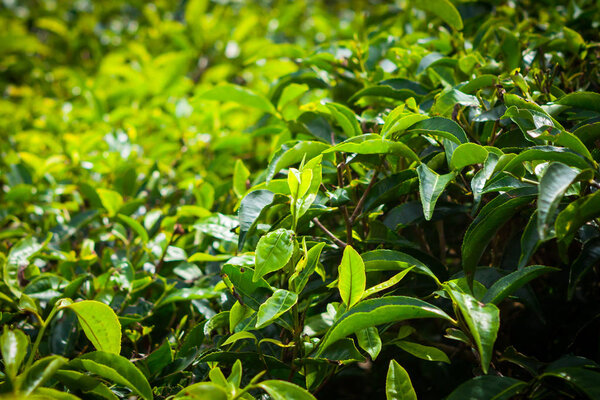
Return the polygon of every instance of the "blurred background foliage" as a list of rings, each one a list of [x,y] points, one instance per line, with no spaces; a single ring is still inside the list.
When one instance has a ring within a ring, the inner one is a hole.
[[[7,254],[15,242],[30,235],[41,238],[52,231],[51,247],[18,277],[23,288],[41,276],[54,276],[46,286],[29,289],[36,299],[46,303],[60,295],[69,282],[83,271],[92,271],[93,282],[81,283],[84,295],[103,300],[124,316],[128,356],[150,353],[169,334],[179,338],[199,321],[215,316],[209,300],[199,297],[189,304],[190,316],[163,297],[175,287],[200,286],[213,300],[212,285],[218,282],[218,264],[201,271],[186,259],[194,251],[234,254],[237,246],[235,214],[244,191],[232,189],[236,160],[242,159],[248,170],[248,187],[265,182],[265,168],[272,154],[291,138],[317,137],[322,128],[315,112],[322,111],[322,102],[333,101],[346,104],[357,91],[393,77],[407,79],[427,89],[418,101],[422,112],[450,117],[456,98],[433,101],[443,91],[484,74],[498,76],[542,105],[575,90],[599,92],[600,13],[597,1],[489,1],[455,2],[465,27],[454,29],[456,22],[444,19],[410,1],[202,1],[58,1],[2,0],[0,7],[0,252]],[[243,86],[279,105],[276,117],[236,102],[216,102],[205,97],[208,90],[225,82]],[[382,115],[397,103],[392,100],[351,102],[365,129],[382,125]],[[114,217],[119,212],[140,221],[150,236],[148,243],[138,247],[126,224]],[[416,379],[417,391],[443,396],[428,382],[453,375],[448,369],[442,377],[429,370],[422,370],[423,380]],[[76,345],[60,339],[60,323],[45,350],[74,355]],[[129,279],[118,262],[130,258],[136,270],[149,273]],[[24,317],[4,311],[2,323],[24,321]],[[580,353],[597,360],[599,348],[580,347]],[[564,124],[569,129],[588,116],[584,111]],[[549,351],[548,342],[530,344],[537,354]],[[459,254],[448,252],[448,263],[459,264]],[[564,351],[562,346],[545,361],[556,359]],[[151,275],[164,266],[163,277]],[[525,82],[518,75],[532,70]],[[591,153],[599,161],[598,149]]]

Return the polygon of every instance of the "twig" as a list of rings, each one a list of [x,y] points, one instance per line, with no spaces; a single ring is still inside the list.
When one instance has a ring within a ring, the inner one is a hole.
[[[347,244],[339,239],[320,222],[316,216],[312,220],[320,229],[324,231],[324,233],[332,239],[336,245],[341,248],[346,248]]]
[[[378,174],[378,170],[375,170],[373,175],[367,187],[363,193],[356,206],[349,220],[351,225],[352,225],[361,212],[365,201],[367,196],[375,182]]]

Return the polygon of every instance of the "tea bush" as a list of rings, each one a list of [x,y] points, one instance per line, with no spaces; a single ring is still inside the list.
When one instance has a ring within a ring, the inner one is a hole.
[[[600,270],[600,125],[599,10],[596,1],[365,1],[138,1],[4,1],[0,7],[0,259],[1,355],[0,391],[6,398],[95,399],[367,399],[600,399]]]

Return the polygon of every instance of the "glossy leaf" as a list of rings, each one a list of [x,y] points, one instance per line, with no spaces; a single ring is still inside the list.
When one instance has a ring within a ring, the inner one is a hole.
[[[411,341],[402,340],[394,343],[403,350],[411,354],[416,357],[426,360],[431,361],[444,362],[450,364],[450,361],[445,353],[441,350],[435,347],[422,345]]]
[[[360,301],[364,292],[366,283],[366,276],[364,263],[360,255],[350,246],[346,246],[344,250],[342,260],[338,268],[338,288],[343,302],[347,307],[348,309],[355,305],[359,301]]]
[[[258,386],[269,394],[273,400],[315,400],[315,397],[311,395],[308,391],[292,383],[280,380],[267,380],[258,384]]]
[[[438,308],[424,301],[413,298],[401,296],[391,296],[363,301],[340,316],[331,327],[320,343],[317,354],[321,353],[325,349],[336,341],[352,334],[362,329],[375,326],[386,323],[398,322],[409,319],[426,318],[439,318],[453,321],[448,315]]]
[[[530,189],[518,189],[498,196],[484,207],[468,228],[465,234],[461,248],[463,269],[468,280],[472,282],[475,269],[488,244],[500,227],[506,223],[508,219],[518,211],[519,207],[530,202],[535,195]]]
[[[446,290],[458,308],[464,320],[475,343],[474,344],[479,354],[481,367],[484,373],[487,373],[493,353],[493,349],[499,328],[499,310],[494,304],[485,304],[481,303],[471,295],[451,289]]]
[[[525,382],[512,378],[503,376],[485,375],[476,377],[462,384],[451,393],[447,400],[478,400],[482,399],[499,400],[508,400],[512,398],[527,386]]]
[[[513,272],[501,278],[490,287],[482,299],[482,302],[487,303],[498,304],[505,298],[510,295],[530,281],[546,273],[556,271],[558,269],[539,265],[533,265]]]
[[[267,301],[260,306],[257,315],[256,328],[260,329],[268,325],[278,318],[296,304],[298,297],[296,293],[281,289],[277,289]]]
[[[4,325],[2,334],[0,337],[0,349],[4,363],[4,371],[12,381],[16,377],[27,353],[27,349],[29,344],[29,337],[23,332],[17,329],[13,330],[9,330],[7,325]]]
[[[376,327],[369,327],[363,329],[356,332],[356,337],[357,337],[359,346],[364,350],[370,355],[372,360],[375,361],[380,352],[382,348],[382,342]]]
[[[404,368],[394,360],[391,360],[388,369],[386,380],[386,400],[417,400],[417,397],[408,374]]]
[[[97,350],[110,353],[119,354],[121,349],[121,325],[114,311],[108,306],[100,302],[91,300],[80,301],[61,307],[70,309],[76,313],[80,324],[86,336],[92,343]]]
[[[294,273],[290,278],[290,288],[298,294],[302,292],[310,277],[314,272],[317,266],[322,251],[325,246],[325,243],[318,243],[309,250],[308,250],[306,255],[299,261]]]
[[[330,147],[329,145],[321,142],[311,141],[301,141],[292,146],[290,145],[284,144],[279,151],[274,154],[267,168],[267,182],[271,180],[280,170],[294,164],[299,163],[304,159],[311,159],[317,156]]]
[[[483,147],[474,143],[465,143],[458,146],[454,151],[449,165],[452,170],[460,170],[465,167],[472,164],[483,164],[488,156],[488,151]]]
[[[387,289],[395,285],[401,281],[407,273],[411,271],[415,266],[410,266],[412,267],[407,268],[401,272],[395,275],[391,278],[364,291],[362,295],[361,300],[367,298],[379,292]]]
[[[434,209],[438,199],[446,187],[456,176],[454,173],[450,173],[443,175],[439,175],[433,171],[425,164],[422,164],[417,167],[417,172],[419,179],[419,191],[424,214],[426,220],[430,220],[432,218]]]
[[[186,387],[179,392],[175,397],[175,399],[209,400],[228,400],[228,395],[224,387],[218,385],[211,382],[201,382]]]
[[[147,380],[140,370],[135,367],[129,360],[116,354],[109,353],[102,351],[97,351],[85,354],[71,361],[69,365],[79,369],[85,370],[117,384],[122,385],[128,388],[145,400],[152,400],[153,397],[151,388]]]
[[[538,234],[542,240],[546,238],[548,234],[548,229],[553,225],[554,219],[560,201],[568,188],[580,172],[561,163],[551,163],[546,169],[540,181],[537,205],[538,219]]]
[[[293,250],[293,245],[292,232],[284,229],[279,229],[263,236],[259,241],[256,249],[255,260],[255,268],[253,277],[253,281],[256,282],[263,276],[271,272],[277,271],[284,267],[291,257]]]
[[[404,157],[412,161],[419,161],[418,156],[406,145],[400,142],[396,142],[385,139],[373,134],[368,134],[357,137],[354,137],[346,141],[324,151],[324,153],[335,152],[341,152],[361,154],[391,154]]]
[[[28,395],[32,393],[50,379],[60,368],[66,364],[68,360],[62,356],[52,355],[38,360],[19,377],[19,386],[20,390],[23,395]]]
[[[571,203],[563,210],[559,213],[555,221],[555,227],[556,235],[558,240],[563,240],[568,236],[572,234],[584,224],[594,218],[600,217],[600,190],[580,198]]]

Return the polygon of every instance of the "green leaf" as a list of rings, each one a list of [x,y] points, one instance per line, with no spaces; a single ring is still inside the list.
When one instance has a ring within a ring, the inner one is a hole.
[[[491,177],[499,161],[500,157],[496,154],[489,152],[482,168],[474,175],[471,181],[471,189],[473,193],[473,215],[477,210],[481,201],[481,197],[486,183]]]
[[[522,269],[528,262],[531,257],[537,249],[542,242],[538,234],[537,211],[535,211],[531,216],[524,230],[520,240],[521,248],[521,252],[517,269]]]
[[[356,337],[357,337],[359,346],[364,350],[370,355],[372,360],[375,361],[382,348],[382,342],[376,327],[370,327],[362,329],[356,332]]]
[[[103,303],[92,300],[86,300],[70,304],[59,308],[67,308],[73,310],[77,315],[80,324],[86,336],[92,343],[97,350],[110,353],[119,354],[121,349],[121,325],[115,313],[110,307]]]
[[[474,378],[462,384],[458,387],[448,396],[447,400],[479,400],[483,399],[496,400],[510,400],[523,389],[527,388],[527,383],[510,377],[491,375],[482,375]]]
[[[189,386],[181,390],[175,397],[175,399],[200,400],[228,400],[228,395],[226,390],[221,386],[211,382],[201,382]]]
[[[102,351],[98,351],[85,354],[71,361],[69,364],[76,368],[85,370],[117,384],[125,386],[144,399],[149,400],[153,400],[152,390],[146,378],[142,373],[135,365],[125,358],[116,354],[109,353]]]
[[[241,201],[238,213],[239,217],[240,231],[238,241],[238,250],[241,251],[245,242],[247,234],[255,227],[262,212],[268,205],[272,204],[275,196],[271,191],[262,189],[248,193]]]
[[[417,397],[408,374],[405,369],[394,360],[390,360],[390,362],[386,378],[386,400],[417,400]]]
[[[254,310],[246,305],[242,305],[241,301],[236,301],[230,310],[229,315],[229,331],[234,332],[237,325],[244,320],[249,317],[254,313]]]
[[[600,94],[593,92],[575,92],[568,94],[556,101],[557,104],[564,105],[576,108],[598,112],[600,113]]]
[[[280,150],[275,153],[269,163],[267,170],[266,181],[268,182],[282,169],[294,164],[299,163],[304,159],[311,159],[317,156],[330,147],[330,145],[321,142],[313,141],[302,141],[291,146],[287,143],[283,145]]]
[[[513,272],[501,278],[491,286],[483,297],[482,302],[487,303],[498,304],[505,298],[510,295],[530,281],[548,272],[556,271],[559,269],[538,265],[533,265]]]
[[[403,101],[411,97],[420,98],[428,92],[423,86],[416,82],[401,78],[394,78],[382,81],[375,85],[364,88],[353,94],[348,101],[350,102],[354,102],[362,97],[368,96],[383,97],[400,100]]]
[[[323,151],[323,153],[338,152],[342,152],[360,154],[391,154],[404,157],[409,160],[419,162],[419,157],[406,144],[385,139],[378,135],[372,134],[367,134],[351,138],[335,146]]]
[[[277,289],[267,301],[260,306],[257,315],[256,328],[260,329],[268,325],[289,310],[297,302],[298,296],[296,293],[281,289]]]
[[[585,242],[579,255],[571,265],[569,277],[568,296],[569,301],[573,297],[577,284],[588,272],[592,268],[600,262],[600,238],[596,237]]]
[[[471,286],[473,280],[475,269],[479,261],[487,246],[497,231],[518,211],[519,207],[531,201],[536,196],[532,190],[527,188],[523,189],[518,189],[501,194],[488,203],[480,212],[473,222],[469,226],[465,234],[461,248],[463,269]]]
[[[9,330],[8,325],[4,325],[2,336],[0,336],[0,349],[4,362],[4,371],[12,381],[17,375],[27,353],[29,342],[29,338],[25,333],[20,330]]]
[[[112,190],[99,188],[101,189],[95,189],[101,201],[103,207],[108,213],[110,217],[114,217],[118,212],[124,203],[123,198],[118,192]]]
[[[493,304],[484,304],[480,302],[471,295],[454,290],[446,285],[446,290],[461,313],[463,319],[468,327],[480,357],[480,361],[483,372],[487,373],[493,352],[493,348],[499,327],[499,309]]]
[[[281,380],[268,380],[262,382],[257,385],[269,394],[273,400],[317,400],[308,391],[292,383]]]
[[[421,344],[404,340],[393,343],[403,350],[419,358],[430,361],[443,362],[450,364],[450,361],[446,354],[441,350],[435,347],[422,345]]]
[[[391,136],[396,133],[405,131],[408,128],[418,122],[428,119],[426,115],[414,113],[403,113],[397,116],[393,114],[393,110],[388,116],[381,131],[381,136],[384,138]],[[403,112],[404,105],[401,105],[402,109]]]
[[[241,159],[237,159],[235,163],[234,169],[233,180],[233,189],[235,194],[239,197],[243,197],[247,190],[247,187],[246,183],[250,176],[250,172],[244,164]]]
[[[437,283],[439,280],[429,267],[419,260],[405,253],[393,250],[381,249],[367,252],[362,254],[362,257],[365,264],[365,268],[367,272],[376,271],[400,270],[401,271],[405,270],[413,266],[415,267],[415,272],[431,277]]]
[[[452,158],[449,165],[452,170],[460,170],[466,166],[473,164],[480,164],[484,163],[488,156],[488,151],[484,147],[474,143],[463,143],[456,148],[452,154]]]
[[[451,27],[457,30],[463,30],[463,22],[459,12],[449,0],[424,0],[412,4],[421,9],[431,12],[440,18]]]
[[[229,281],[235,291],[242,297],[244,304],[255,310],[257,310],[267,296],[271,294],[273,290],[270,286],[264,279],[259,279],[257,282],[253,281],[254,269],[247,267],[241,267],[229,264],[225,264],[222,269],[223,277],[225,282]]]
[[[252,107],[271,114],[276,114],[275,108],[271,102],[261,95],[259,95],[245,88],[238,86],[229,84],[225,84],[208,90],[198,95],[198,98],[202,99],[222,101],[230,102],[234,102],[247,107]]]
[[[566,367],[562,368],[557,368],[550,371],[546,372],[537,378],[542,378],[550,376],[563,379],[587,395],[590,400],[592,400],[600,398],[600,387],[598,383],[600,379],[600,374],[599,372],[581,367]]]
[[[209,254],[200,252],[192,254],[187,260],[189,263],[196,262],[212,262],[223,261],[227,260],[231,258],[231,255],[225,254]]]
[[[116,215],[121,221],[127,225],[139,236],[143,243],[147,243],[150,239],[146,230],[139,222],[132,218],[128,216],[121,214]]]
[[[582,170],[590,167],[591,166],[585,158],[569,149],[561,147],[549,146],[534,146],[520,153],[504,166],[503,170],[509,172],[514,172],[521,167],[523,162],[528,161],[557,161]]]
[[[443,175],[439,175],[430,169],[426,164],[422,163],[417,168],[417,172],[419,179],[419,191],[424,214],[426,220],[431,220],[436,203],[441,194],[449,183],[453,180],[456,175],[455,173],[450,173]]]
[[[555,223],[555,231],[558,240],[563,240],[577,231],[582,225],[591,220],[600,216],[600,190],[580,198],[574,201],[558,214]]]
[[[330,112],[332,116],[340,126],[346,135],[346,136],[350,137],[357,136],[362,134],[362,130],[354,113],[354,112],[347,107],[341,104],[335,103],[327,103],[326,105]]]
[[[253,282],[257,282],[263,276],[271,272],[277,271],[284,267],[291,257],[293,252],[293,232],[285,229],[279,229],[263,236],[259,241],[256,248],[255,259],[255,268],[253,278]]]
[[[381,291],[389,288],[393,286],[402,280],[406,274],[412,270],[416,266],[412,266],[407,268],[401,272],[395,275],[391,278],[366,290],[362,295],[361,299],[365,299]]]
[[[80,400],[80,398],[72,394],[50,388],[37,388],[35,392],[28,397],[28,399],[37,400]]]
[[[146,359],[146,361],[150,374],[154,375],[160,373],[167,365],[173,361],[173,357],[171,345],[167,339],[166,341],[149,355]]]
[[[360,362],[365,362],[366,358],[362,354],[356,347],[352,338],[345,338],[338,341],[329,347],[317,357],[311,357],[308,359],[326,360],[339,362],[345,364]]]
[[[22,394],[27,395],[32,393],[50,379],[62,366],[66,364],[68,360],[63,357],[55,355],[45,357],[37,361],[20,376],[19,377],[20,382],[19,387]]]
[[[389,296],[381,298],[362,301],[339,317],[330,328],[319,344],[318,354],[336,341],[346,337],[362,329],[386,323],[390,323],[397,322],[409,319],[426,318],[439,318],[454,321],[449,316],[440,309],[428,303],[418,299],[402,296]]]
[[[538,222],[538,234],[543,241],[548,235],[548,230],[553,224],[555,215],[559,204],[564,194],[568,188],[573,182],[577,176],[579,172],[564,164],[557,162],[549,164],[540,180],[538,200],[537,202]]]
[[[228,382],[233,385],[236,389],[240,387],[243,370],[242,372],[242,364],[240,360],[236,360],[236,361],[232,367],[231,372],[227,379]]]
[[[415,181],[416,173],[414,169],[407,169],[377,181],[368,193],[363,208],[364,212],[369,211],[376,207],[389,201],[394,201],[400,193],[404,194],[409,190],[411,190],[412,184]]]
[[[232,344],[240,340],[252,339],[255,343],[257,340],[256,336],[250,332],[245,331],[241,331],[233,334],[222,343],[221,347],[223,347],[227,345]]]
[[[457,105],[476,107],[480,105],[478,98],[475,96],[464,93],[457,87],[447,87],[435,97],[435,101],[430,111],[431,115],[451,116],[454,109]],[[452,79],[449,84],[453,83]]]
[[[579,139],[583,143],[589,147],[593,146],[594,141],[600,138],[600,122],[595,122],[593,123],[585,124],[576,129],[572,134]]]
[[[30,264],[30,260],[38,254],[46,245],[53,236],[49,233],[46,239],[42,244],[35,238],[31,236],[26,237],[18,241],[10,250],[3,266],[3,280],[16,298],[19,298],[21,294],[18,276],[18,269],[26,267]],[[3,261],[0,257],[0,262]]]
[[[298,263],[296,270],[289,280],[289,285],[290,289],[299,294],[300,294],[306,285],[310,277],[316,269],[322,251],[325,246],[325,243],[321,242],[312,247]]]
[[[344,250],[342,260],[338,268],[338,288],[342,300],[348,309],[355,305],[357,302],[361,300],[366,284],[366,276],[364,263],[360,255],[350,246],[346,246]]]

